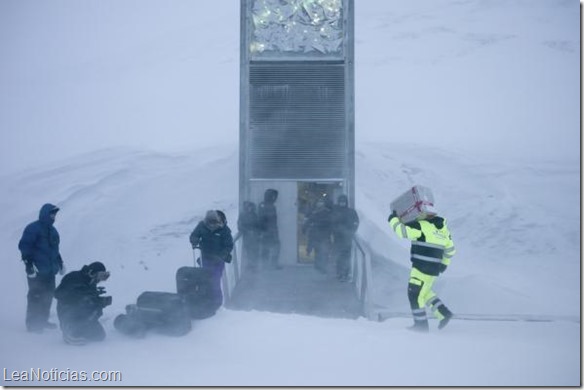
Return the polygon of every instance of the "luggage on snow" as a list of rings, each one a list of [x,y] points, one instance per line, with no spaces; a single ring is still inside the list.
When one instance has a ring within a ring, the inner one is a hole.
[[[114,327],[121,332],[130,336],[137,337],[143,337],[149,329],[159,333],[171,336],[181,336],[186,334],[192,329],[190,316],[185,303],[184,297],[175,293],[147,291],[141,294],[138,298],[136,304],[126,305],[126,314],[118,315],[114,321]]]
[[[193,319],[203,319],[213,316],[219,307],[214,301],[211,278],[211,271],[205,268],[184,266],[177,270],[176,277],[177,293],[184,298],[188,312]]]

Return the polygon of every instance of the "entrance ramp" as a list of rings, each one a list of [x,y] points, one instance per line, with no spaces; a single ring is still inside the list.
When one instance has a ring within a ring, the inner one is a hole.
[[[290,313],[332,318],[346,318],[355,319],[363,315],[363,303],[358,299],[353,283],[341,282],[337,279],[333,269],[326,274],[322,274],[311,265],[287,265],[279,269],[265,269],[245,272],[233,290],[231,295],[225,306],[230,309],[249,311],[253,310],[280,313]]]

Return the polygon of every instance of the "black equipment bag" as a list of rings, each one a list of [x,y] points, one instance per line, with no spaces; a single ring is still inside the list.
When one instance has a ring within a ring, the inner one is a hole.
[[[146,291],[138,297],[136,304],[126,306],[126,315],[117,316],[114,322],[114,326],[123,333],[137,337],[141,337],[145,334],[146,330],[152,330],[165,335],[174,336],[181,336],[187,334],[191,329],[191,320],[183,297],[175,293]]]
[[[192,319],[203,319],[213,316],[218,308],[213,298],[211,275],[211,271],[204,268],[185,266],[178,269],[176,275],[177,293],[184,298],[188,311]]]
[[[128,314],[120,314],[114,320],[114,328],[124,334],[136,338],[144,338],[148,330],[148,325],[141,321],[136,315]],[[126,309],[128,313],[132,311],[127,308],[130,306],[136,306],[134,305],[129,305]]]

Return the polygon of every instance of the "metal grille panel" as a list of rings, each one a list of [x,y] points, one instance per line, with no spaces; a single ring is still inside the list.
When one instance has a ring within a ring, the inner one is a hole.
[[[249,142],[251,178],[260,179],[322,179],[343,177],[347,160],[345,106],[345,85],[344,68],[342,64],[264,64],[250,66],[250,92]]]

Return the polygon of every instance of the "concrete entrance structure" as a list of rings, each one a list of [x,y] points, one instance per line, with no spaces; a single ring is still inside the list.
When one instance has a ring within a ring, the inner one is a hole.
[[[310,262],[310,258],[303,255],[301,226],[303,218],[316,196],[327,196],[334,199],[341,194],[348,195],[350,205],[354,206],[354,0],[241,0],[240,150],[240,168],[239,205],[248,200],[260,204],[265,189],[272,188],[279,191],[277,205],[281,245],[280,264],[287,265]]]

